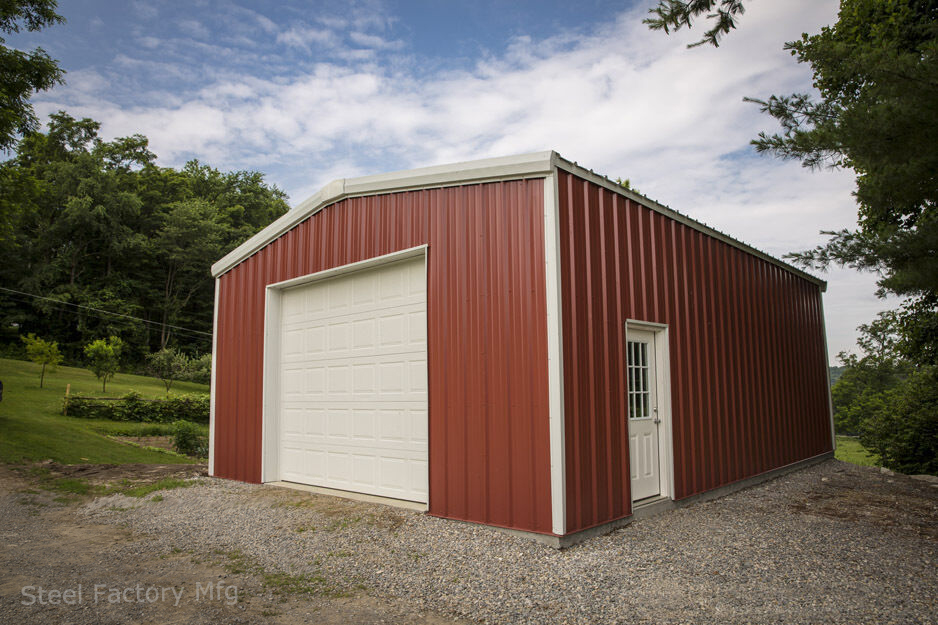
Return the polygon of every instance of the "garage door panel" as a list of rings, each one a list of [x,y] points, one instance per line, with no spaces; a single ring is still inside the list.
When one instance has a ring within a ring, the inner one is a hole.
[[[411,353],[426,346],[426,314],[422,304],[410,304],[404,307],[391,309],[373,317],[363,318],[363,312],[338,319],[334,318],[309,319],[283,326],[284,344],[281,356],[285,362],[302,362],[314,357],[333,360],[405,353]]]
[[[336,447],[369,448],[375,452],[383,449],[398,452],[414,451],[419,455],[427,452],[426,410],[418,407],[385,408],[381,409],[321,408],[312,406],[305,409],[292,408],[283,411],[283,426],[282,439],[284,444],[314,448]]]
[[[418,258],[286,290],[281,300],[281,450],[281,479],[418,501],[427,502],[427,427],[426,280],[423,258]]]

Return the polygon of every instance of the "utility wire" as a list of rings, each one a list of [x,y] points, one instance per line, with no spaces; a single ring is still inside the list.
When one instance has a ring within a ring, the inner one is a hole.
[[[73,303],[11,289],[0,287],[0,291],[16,294],[63,305],[92,311],[98,313],[110,315],[161,327],[165,327],[172,328],[183,333],[191,333],[211,338],[213,334],[206,332],[187,328],[170,324],[166,324],[132,316]]]

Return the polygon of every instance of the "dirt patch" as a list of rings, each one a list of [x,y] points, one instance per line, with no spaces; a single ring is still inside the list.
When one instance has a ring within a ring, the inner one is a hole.
[[[398,529],[404,522],[406,518],[393,507],[367,505],[351,500],[290,489],[282,488],[268,488],[252,492],[249,498],[266,502],[272,507],[281,507],[307,509],[324,519],[323,528],[340,528],[363,524],[388,530]]]
[[[938,515],[938,502],[935,491],[931,484],[902,475],[881,474],[868,479],[863,489],[856,488],[856,478],[844,471],[835,471],[791,504],[790,509],[797,512],[858,523],[879,530],[910,532],[934,541],[938,541],[938,525],[934,521]]]
[[[131,464],[85,464],[65,465],[50,461],[35,464],[35,468],[47,469],[51,477],[62,477],[87,480],[89,483],[97,485],[116,482],[124,480],[137,483],[151,483],[168,478],[185,479],[207,475],[207,466],[203,464],[143,464],[139,463]]]
[[[289,625],[312,622],[327,624],[353,623],[368,624],[389,622],[432,625],[453,621],[394,602],[362,595],[338,598],[309,597],[305,592],[292,592],[293,578],[278,578],[275,588],[262,574],[240,571],[229,557],[206,548],[205,552],[172,548],[156,554],[149,546],[152,540],[120,526],[96,523],[77,513],[78,506],[58,503],[54,494],[43,490],[34,479],[0,465],[0,570],[5,571],[0,582],[0,623],[72,623],[78,625],[104,623],[265,623]],[[70,478],[154,480],[174,476],[167,465],[67,466],[46,464],[49,470]],[[68,605],[61,594],[50,601],[49,590],[73,591]],[[112,601],[112,588],[122,593],[118,601]],[[45,603],[40,603],[39,587],[45,590]]]
[[[123,436],[111,436],[110,438],[121,442],[143,447],[153,447],[170,451],[174,451],[172,436],[147,436],[143,437]]]

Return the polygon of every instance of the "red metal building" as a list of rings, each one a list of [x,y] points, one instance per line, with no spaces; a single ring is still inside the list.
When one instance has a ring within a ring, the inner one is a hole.
[[[830,454],[833,447],[822,298],[822,281],[561,158],[553,151],[332,182],[214,265],[216,300],[210,474],[250,482],[288,482],[417,502],[434,515],[532,532],[561,545],[628,521],[636,507],[694,500]]]

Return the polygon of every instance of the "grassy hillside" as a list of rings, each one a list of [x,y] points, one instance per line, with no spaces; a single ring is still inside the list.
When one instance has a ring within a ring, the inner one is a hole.
[[[31,362],[0,359],[0,379],[3,383],[3,396],[0,402],[0,462],[20,462],[50,459],[66,464],[89,463],[185,463],[193,461],[183,457],[139,448],[108,439],[104,434],[149,435],[162,433],[154,424],[116,422],[65,417],[61,416],[62,402],[67,384],[71,384],[71,394],[115,397],[134,391],[145,397],[161,398],[166,396],[164,385],[159,379],[118,373],[109,383],[106,395],[101,392],[101,384],[89,370],[61,366],[54,372],[46,372],[44,388],[39,388],[39,366]],[[172,393],[208,393],[208,385],[176,382],[173,386]]]

